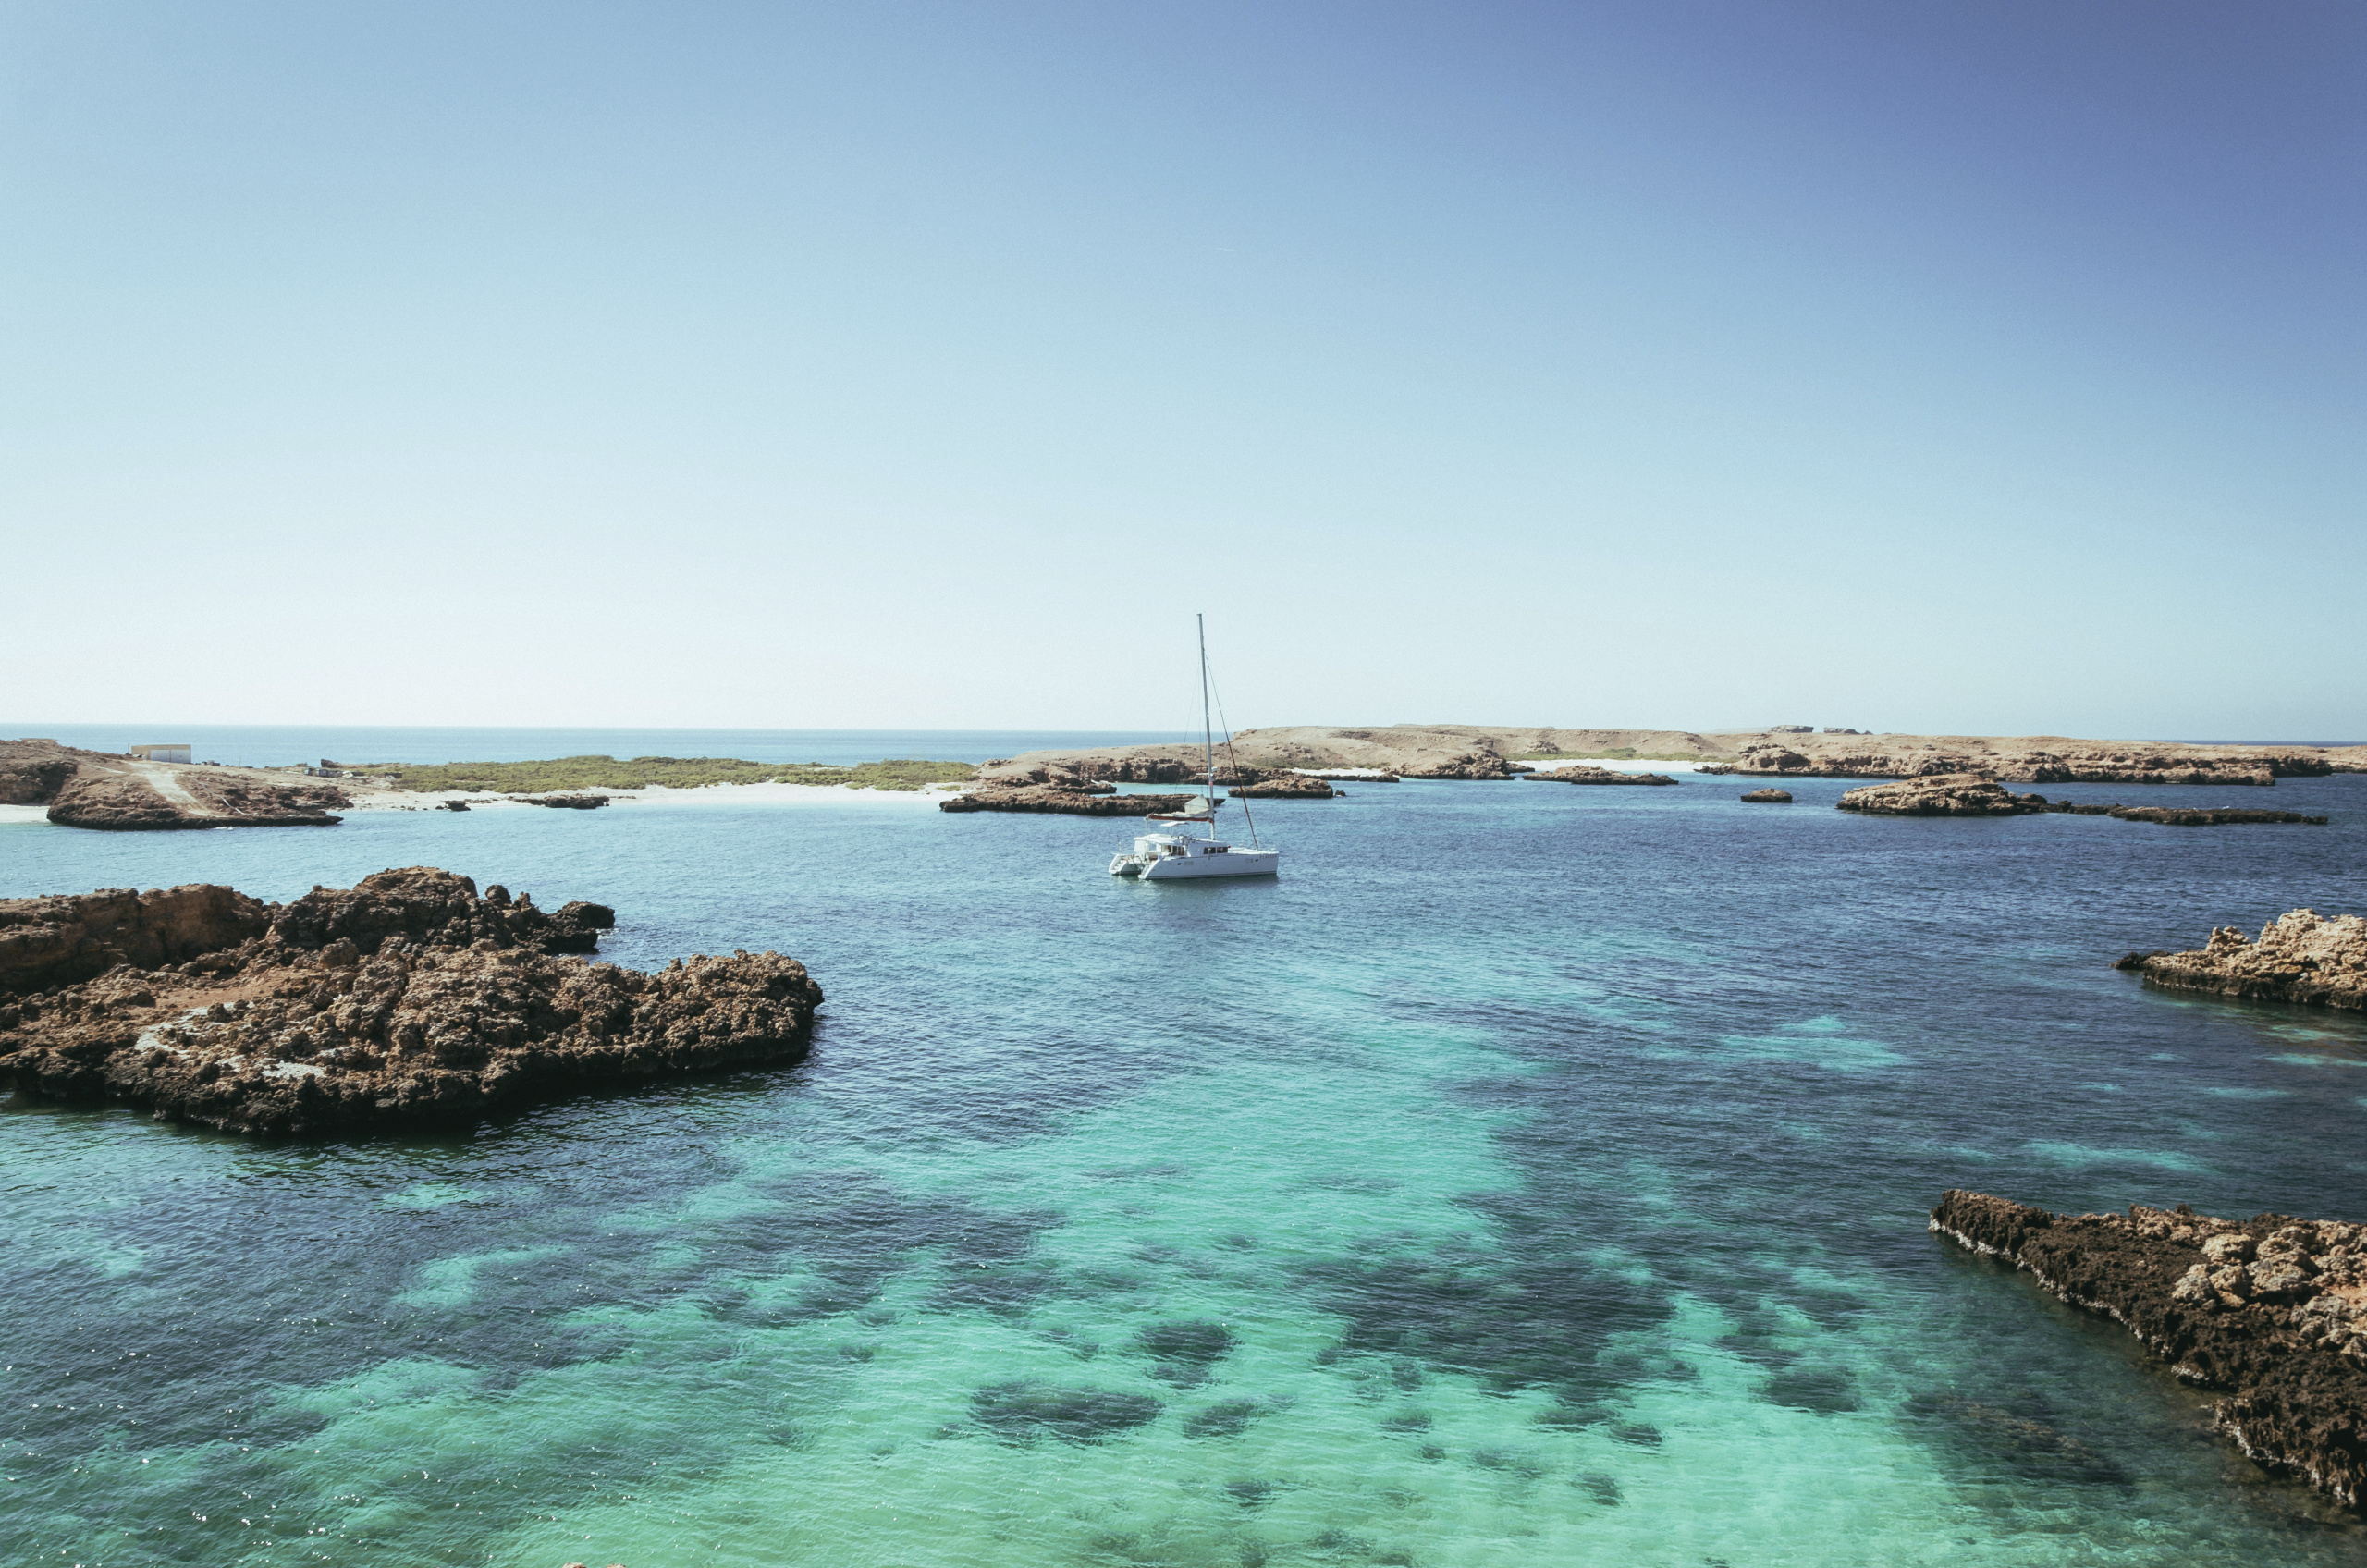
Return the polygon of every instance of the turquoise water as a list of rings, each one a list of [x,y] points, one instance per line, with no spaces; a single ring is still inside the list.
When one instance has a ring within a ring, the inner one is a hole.
[[[1867,821],[1829,810],[1843,782],[1801,781],[1793,808],[1742,807],[1731,780],[1648,791],[1414,782],[1260,810],[1288,867],[1277,884],[1143,886],[1102,874],[1128,824],[855,805],[356,815],[339,829],[117,836],[0,826],[0,894],[219,879],[272,898],[419,862],[621,912],[607,955],[641,966],[695,951],[770,946],[805,958],[831,997],[804,1065],[547,1108],[464,1135],[272,1145],[154,1124],[129,1110],[6,1103],[0,1559],[80,1564],[1227,1565],[2367,1563],[2367,1536],[2212,1439],[2201,1409],[2125,1336],[1932,1239],[1923,1214],[1953,1184],[2071,1209],[2149,1203],[2367,1219],[2367,1029],[2356,1019],[2149,995],[2108,961],[2297,907],[2367,908],[2367,779],[2283,782],[2273,804],[2333,814],[2334,827],[2188,830],[2063,815],[1993,822]],[[2259,790],[2156,790],[2147,802],[2258,803]]]

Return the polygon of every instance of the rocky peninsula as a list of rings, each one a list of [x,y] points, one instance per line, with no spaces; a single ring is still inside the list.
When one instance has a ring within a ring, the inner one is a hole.
[[[64,826],[101,829],[143,831],[234,827],[327,827],[342,820],[331,812],[351,807],[353,800],[336,785],[294,781],[274,770],[166,764],[63,746],[46,740],[0,741],[0,803],[45,805],[47,820]]]
[[[1960,1190],[1945,1193],[1930,1219],[1931,1230],[1972,1251],[2011,1262],[2053,1295],[2122,1323],[2181,1378],[2226,1393],[2214,1407],[2214,1424],[2258,1464],[2291,1474],[2349,1508],[2361,1510],[2367,1474],[2367,1226],[2265,1213],[2243,1222],[2197,1214],[2186,1205],[2170,1211],[2132,1206],[2128,1215],[2059,1215],[1983,1194]]]
[[[214,884],[0,901],[0,1079],[35,1096],[125,1099],[167,1118],[239,1133],[340,1133],[466,1121],[555,1097],[692,1072],[794,1060],[803,1053],[822,993],[799,962],[772,952],[679,960],[654,974],[582,960],[616,921],[611,909],[580,900],[546,913],[528,898],[431,867],[407,867],[273,906]]]
[[[2234,927],[2214,928],[2202,949],[2127,954],[2115,967],[2139,972],[2148,986],[2233,997],[2367,1011],[2367,919],[2358,915],[2322,916],[2308,908],[2283,914],[2264,925],[2256,941]]]

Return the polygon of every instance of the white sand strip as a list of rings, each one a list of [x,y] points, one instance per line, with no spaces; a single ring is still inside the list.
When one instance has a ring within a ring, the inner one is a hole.
[[[20,823],[45,822],[47,806],[40,804],[0,804],[0,826]]]

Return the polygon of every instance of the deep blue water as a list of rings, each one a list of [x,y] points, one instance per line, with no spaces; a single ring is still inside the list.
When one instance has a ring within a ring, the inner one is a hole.
[[[977,730],[651,729],[601,728],[497,729],[453,727],[213,726],[0,723],[0,736],[34,735],[90,750],[119,753],[133,745],[189,741],[195,760],[253,767],[337,762],[431,764],[534,760],[570,755],[735,757],[756,761],[851,764],[896,757],[978,763],[1037,749],[1067,749],[1198,740],[1196,733]]]
[[[153,1123],[130,1110],[6,1103],[0,1561],[97,1564],[1166,1564],[2367,1563],[2367,1537],[2205,1432],[2202,1409],[2126,1336],[1931,1238],[1924,1212],[1952,1184],[2072,1210],[2149,1203],[2367,1219],[2367,1027],[2356,1018],[2149,994],[2109,961],[2299,908],[2367,909],[2367,778],[2244,790],[2071,788],[2072,797],[2326,810],[2334,826],[2176,829],[2093,818],[1868,820],[1830,810],[1846,781],[1796,781],[1790,808],[1739,805],[1740,779],[1654,790],[1413,782],[1259,810],[1286,873],[1269,885],[1140,885],[1103,874],[1131,823],[937,813],[924,802],[356,815],[337,829],[117,835],[0,826],[0,895],[217,879],[274,899],[416,863],[621,912],[607,956],[643,966],[693,951],[772,947],[804,958],[831,998],[804,1065],[547,1108],[454,1137],[269,1145]]]

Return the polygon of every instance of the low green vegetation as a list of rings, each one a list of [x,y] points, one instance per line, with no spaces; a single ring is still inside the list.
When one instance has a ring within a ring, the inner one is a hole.
[[[460,763],[435,765],[349,765],[352,771],[392,776],[398,788],[417,791],[471,790],[511,794],[594,790],[628,790],[656,787],[681,788],[776,782],[806,785],[837,785],[901,791],[916,790],[933,783],[967,781],[975,770],[968,764],[916,759],[892,759],[854,765],[760,763],[742,759],[647,756],[623,760],[603,755],[582,755],[543,761]]]

